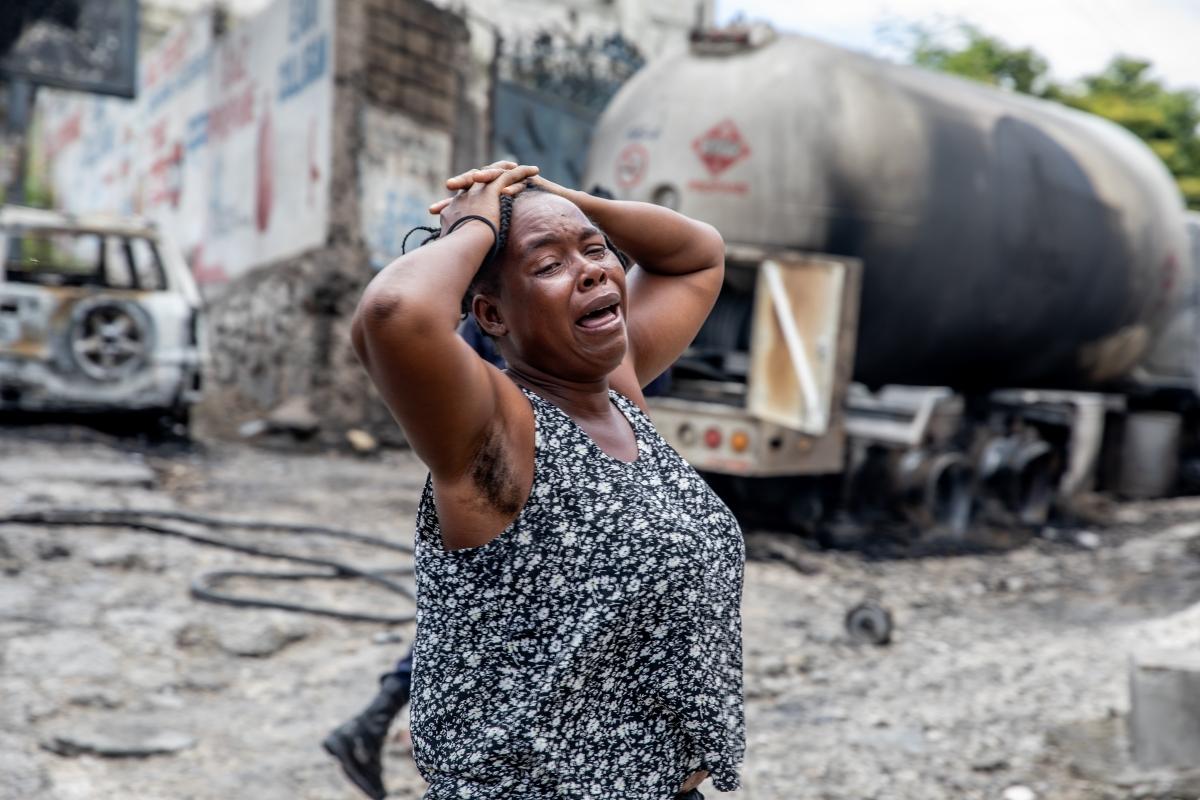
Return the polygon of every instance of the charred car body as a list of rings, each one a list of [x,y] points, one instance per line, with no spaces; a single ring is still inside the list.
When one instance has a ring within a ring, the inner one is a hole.
[[[14,206],[0,206],[0,410],[44,412],[130,412],[149,420],[186,424],[190,407],[200,398],[204,337],[200,295],[182,256],[152,224],[138,220],[80,216]]]
[[[737,506],[781,510],[798,525],[845,517],[910,527],[962,529],[981,515],[1008,524],[1042,524],[1053,506],[1093,487],[1141,497],[1171,492],[1198,425],[1195,268],[1181,196],[1159,159],[1131,133],[1095,116],[947,76],[880,61],[803,37],[750,29],[696,35],[689,51],[647,66],[617,94],[595,131],[586,184],[609,187],[618,198],[656,202],[716,225],[728,244],[726,285],[706,326],[672,372],[672,393],[651,401],[661,431]]]

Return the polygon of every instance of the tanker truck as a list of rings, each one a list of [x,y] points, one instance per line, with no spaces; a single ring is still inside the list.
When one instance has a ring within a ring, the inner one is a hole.
[[[1135,136],[1109,121],[1048,102],[851,52],[810,38],[757,27],[696,33],[687,51],[646,66],[616,94],[595,128],[585,181],[621,198],[655,202],[717,226],[727,242],[726,282],[710,318],[670,374],[670,391],[649,401],[660,431],[738,511],[756,510],[804,527],[843,518],[915,531],[942,529],[960,533],[977,520],[1039,527],[1053,511],[1094,490],[1145,498],[1174,492],[1192,473],[1179,465],[1195,448],[1197,395],[1196,269],[1200,267],[1200,222],[1186,217],[1179,191],[1158,158]]]

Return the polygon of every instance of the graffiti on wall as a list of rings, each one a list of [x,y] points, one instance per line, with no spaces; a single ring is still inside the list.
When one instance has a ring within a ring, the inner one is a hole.
[[[419,225],[436,226],[437,221],[426,212],[429,204],[445,195],[444,182],[449,175],[451,160],[451,140],[448,133],[412,121],[404,116],[368,107],[364,111],[364,144],[359,156],[362,232],[367,243],[373,268],[380,269],[400,254],[401,240],[408,231]]]
[[[137,98],[133,102],[47,91],[38,100],[38,140],[56,205],[71,212],[142,213],[159,223],[180,242],[201,285],[218,286],[253,268],[322,245],[327,231],[331,136],[334,0],[278,0],[219,39],[213,39],[211,16],[201,13],[181,25],[143,58]]]

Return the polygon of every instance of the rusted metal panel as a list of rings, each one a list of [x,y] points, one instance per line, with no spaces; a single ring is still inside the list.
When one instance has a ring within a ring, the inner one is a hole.
[[[827,429],[833,404],[837,338],[841,321],[846,265],[836,260],[794,256],[765,260],[759,266],[752,331],[747,408],[755,417],[806,433],[820,435]]]
[[[0,228],[18,227],[49,231],[80,233],[108,234],[151,238],[160,235],[157,226],[150,220],[139,217],[124,217],[107,214],[75,214],[66,212],[9,205],[0,207]]]
[[[758,306],[749,357],[748,385],[739,403],[729,401],[738,394],[731,390],[722,401],[705,402],[681,397],[661,397],[648,400],[656,425],[668,442],[699,470],[743,476],[775,476],[837,473],[843,469],[845,457],[845,423],[842,399],[848,389],[854,362],[861,266],[856,260],[783,251],[773,252],[734,244],[727,248],[727,257],[742,264],[758,263],[760,272],[754,301]],[[804,391],[783,331],[786,324],[796,329],[806,358],[811,358],[818,419],[805,408]],[[786,323],[781,321],[782,307],[770,298],[769,279],[761,276],[762,264],[786,274],[778,276],[788,300]],[[734,448],[734,436],[745,446]],[[708,441],[709,431],[718,432]]]

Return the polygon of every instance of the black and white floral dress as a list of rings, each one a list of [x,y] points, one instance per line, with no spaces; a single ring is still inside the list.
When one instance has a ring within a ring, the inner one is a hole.
[[[606,454],[562,409],[526,390],[536,418],[535,471],[530,497],[514,522],[485,546],[448,552],[442,546],[431,482],[427,482],[418,512],[416,544],[417,622],[412,693],[412,733],[416,763],[430,786],[425,800],[592,798],[599,800],[669,800],[696,769],[707,769],[717,790],[735,790],[744,749],[740,604],[745,546],[735,518],[698,475],[657,433],[648,418],[629,400],[611,391],[612,400],[633,426],[639,457],[627,463]]]

